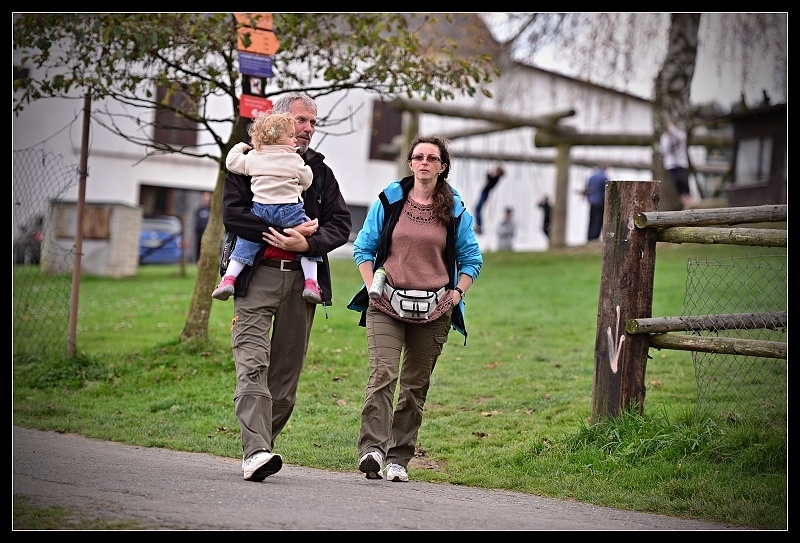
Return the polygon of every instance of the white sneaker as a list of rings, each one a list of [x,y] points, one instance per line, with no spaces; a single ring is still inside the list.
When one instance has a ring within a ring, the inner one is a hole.
[[[373,451],[363,455],[359,462],[358,467],[361,472],[366,474],[366,479],[382,479],[381,473],[382,469],[383,458],[381,453],[377,451]]]
[[[408,482],[408,475],[406,469],[402,465],[391,463],[386,466],[386,478],[388,481],[399,482]]]
[[[267,477],[279,471],[282,466],[282,459],[280,455],[271,453],[266,451],[260,451],[251,455],[247,458],[243,460],[242,468],[244,479],[257,482],[263,481]]]

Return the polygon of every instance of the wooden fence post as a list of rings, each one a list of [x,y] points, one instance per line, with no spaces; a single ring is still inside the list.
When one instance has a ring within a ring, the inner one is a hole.
[[[555,198],[553,203],[550,238],[549,243],[551,248],[562,248],[566,247],[566,223],[569,180],[570,158],[570,151],[571,147],[568,145],[557,145],[556,168]]]
[[[639,413],[643,413],[645,394],[645,377],[650,338],[646,335],[628,335],[625,330],[626,322],[631,319],[652,317],[653,291],[657,233],[655,229],[637,229],[633,223],[637,212],[658,210],[660,181],[607,181],[605,192],[605,210],[602,231],[603,252],[596,332],[591,424],[629,409],[634,402]]]

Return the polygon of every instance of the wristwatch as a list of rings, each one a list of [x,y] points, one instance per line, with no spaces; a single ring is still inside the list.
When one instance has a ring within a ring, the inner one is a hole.
[[[465,298],[465,292],[459,287],[458,286],[454,287],[455,292],[456,291],[459,292],[460,296],[462,300]]]

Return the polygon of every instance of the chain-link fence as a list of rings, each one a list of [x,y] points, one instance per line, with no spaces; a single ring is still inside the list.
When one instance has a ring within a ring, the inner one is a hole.
[[[66,264],[56,269],[71,269],[74,248],[66,249],[58,245],[52,233],[52,204],[59,201],[68,189],[78,183],[78,165],[63,164],[62,157],[45,152],[42,147],[12,151],[12,196],[13,200],[12,223],[12,346],[13,356],[43,357],[54,354],[66,354],[67,347],[72,275],[65,274],[43,280],[41,262],[46,258],[53,262],[63,260]]]
[[[787,331],[785,327],[775,329],[760,322],[758,314],[787,312],[788,288],[786,254],[749,256],[720,260],[689,260],[684,305],[684,315],[742,314],[740,326],[689,332],[699,336],[787,342]],[[692,352],[698,388],[698,409],[711,411],[731,420],[754,415],[773,420],[785,420],[787,409],[788,365],[786,359],[700,352]]]

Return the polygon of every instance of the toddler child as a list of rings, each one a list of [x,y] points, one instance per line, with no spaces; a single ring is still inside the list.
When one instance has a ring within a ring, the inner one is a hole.
[[[252,212],[269,223],[280,228],[293,227],[309,220],[303,208],[302,192],[311,186],[313,175],[312,171],[297,152],[297,141],[295,135],[296,120],[288,114],[269,114],[255,118],[247,129],[254,147],[243,142],[236,144],[226,156],[226,166],[230,172],[251,176],[251,187],[254,194]],[[233,294],[236,278],[246,265],[252,266],[260,260],[259,253],[263,253],[263,244],[238,237],[225,275],[212,294],[215,299],[226,300]],[[317,264],[323,258],[303,256],[299,258],[305,276],[303,296],[308,302],[316,304],[322,303],[321,291],[317,282]]]

